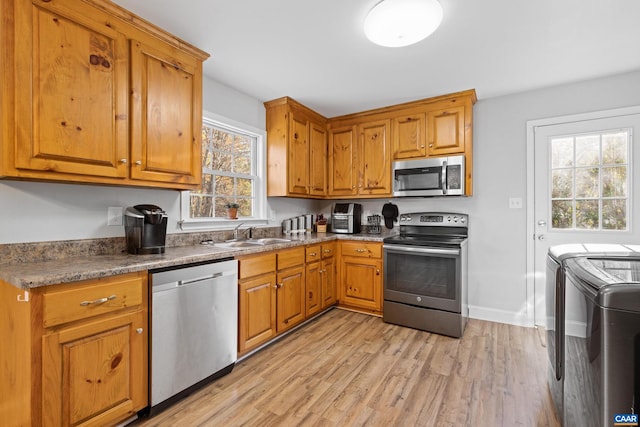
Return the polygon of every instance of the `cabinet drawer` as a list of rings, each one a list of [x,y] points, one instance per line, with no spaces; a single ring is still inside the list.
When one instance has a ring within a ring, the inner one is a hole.
[[[326,244],[322,244],[321,247],[322,259],[328,258],[334,256],[336,248],[336,244],[334,243],[328,243]]]
[[[319,245],[314,245],[312,246],[306,247],[306,261],[307,263],[315,261],[320,260],[322,255],[321,246]]]
[[[276,257],[275,253],[271,253],[267,254],[263,254],[255,256],[243,257],[239,258],[239,279],[244,279],[268,273],[273,273],[276,269]]]
[[[382,246],[380,243],[362,242],[342,242],[341,250],[342,249],[341,255],[346,256],[354,256],[372,258],[381,258],[382,250]]]
[[[83,282],[76,285],[61,285],[46,291],[43,297],[43,324],[45,328],[120,310],[129,307],[140,306],[143,301],[144,282],[147,276],[134,275],[118,276],[101,280],[95,280]]]
[[[282,251],[277,254],[277,269],[280,270],[287,268],[304,264],[305,260],[305,251],[304,247],[296,248]]]

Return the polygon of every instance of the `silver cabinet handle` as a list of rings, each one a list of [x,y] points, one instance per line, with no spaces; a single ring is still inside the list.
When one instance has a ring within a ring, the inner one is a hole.
[[[144,330],[142,329],[144,328],[137,328],[136,330],[137,334],[142,334]]]
[[[123,158],[119,160],[120,163],[125,164],[127,163],[127,159],[125,158]]]
[[[84,301],[79,304],[82,306],[86,306],[94,304],[102,304],[114,299],[116,299],[116,295],[110,295],[112,296],[102,298],[92,301]]]
[[[315,256],[313,257],[317,256],[317,253],[316,252],[313,252],[309,253],[309,256]]]
[[[365,249],[355,249],[355,252],[362,253],[367,252],[367,250]]]
[[[138,160],[134,163],[137,165],[142,165],[142,161],[140,160]]]

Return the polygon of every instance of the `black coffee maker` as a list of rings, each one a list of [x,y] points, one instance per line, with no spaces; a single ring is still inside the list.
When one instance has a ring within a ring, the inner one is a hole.
[[[143,204],[129,207],[125,211],[125,231],[128,254],[159,254],[165,252],[166,231],[168,215],[160,207],[148,204]]]

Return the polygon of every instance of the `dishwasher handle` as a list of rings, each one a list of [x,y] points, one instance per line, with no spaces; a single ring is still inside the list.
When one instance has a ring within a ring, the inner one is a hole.
[[[202,277],[185,280],[179,280],[177,283],[178,286],[183,286],[192,284],[204,281],[209,280],[215,279],[223,276],[223,272],[218,272],[213,274]]]

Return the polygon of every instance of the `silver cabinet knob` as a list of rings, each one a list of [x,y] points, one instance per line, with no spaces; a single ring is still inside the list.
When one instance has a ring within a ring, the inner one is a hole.
[[[137,334],[142,334],[144,330],[143,328],[137,328],[136,330]]]
[[[125,158],[121,158],[119,161],[120,163],[125,164],[127,163],[127,159]]]
[[[137,165],[141,165],[142,163],[142,161],[140,160],[138,160],[134,163]]]

